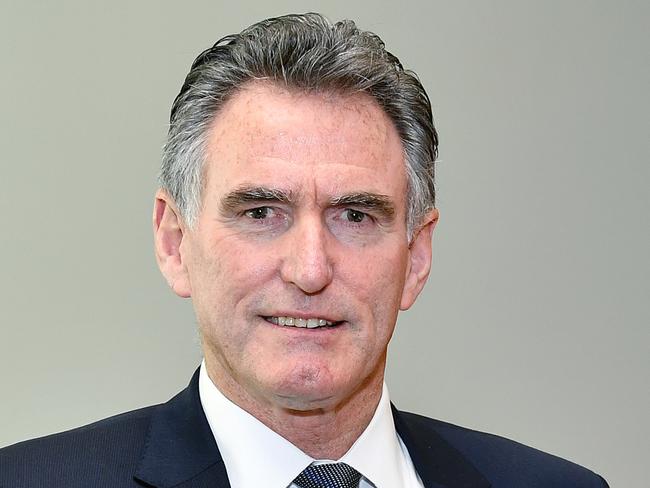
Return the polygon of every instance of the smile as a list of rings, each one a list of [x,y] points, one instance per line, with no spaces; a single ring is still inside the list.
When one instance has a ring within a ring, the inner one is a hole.
[[[281,317],[269,316],[264,318],[265,320],[273,324],[287,327],[310,328],[310,329],[324,327],[331,327],[339,324],[342,322],[333,322],[320,318],[303,318],[280,316]]]

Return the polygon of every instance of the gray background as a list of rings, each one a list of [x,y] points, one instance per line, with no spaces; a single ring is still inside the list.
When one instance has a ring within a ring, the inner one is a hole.
[[[417,70],[431,97],[442,143],[438,175],[440,222],[435,239],[432,278],[415,308],[401,317],[391,351],[388,379],[394,401],[402,408],[503,435],[568,458],[602,473],[614,487],[650,487],[646,466],[650,449],[649,259],[648,32],[649,2],[378,2],[362,1],[301,2],[137,1],[2,1],[0,8],[1,131],[0,344],[0,445],[69,428],[128,409],[164,401],[185,385],[200,359],[191,304],[172,296],[156,269],[151,246],[150,214],[157,170],[170,105],[194,56],[217,39],[264,17],[295,11],[318,10],[335,19],[352,17],[364,28],[378,32],[406,65]]]

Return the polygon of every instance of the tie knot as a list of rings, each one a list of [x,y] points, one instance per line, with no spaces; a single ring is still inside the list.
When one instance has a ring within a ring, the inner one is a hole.
[[[299,476],[293,482],[301,488],[358,488],[361,474],[346,463],[331,463],[325,464],[311,465],[301,472]]]

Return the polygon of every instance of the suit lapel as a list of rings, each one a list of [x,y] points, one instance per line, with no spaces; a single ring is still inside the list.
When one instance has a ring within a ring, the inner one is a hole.
[[[410,414],[401,413],[392,405],[394,421],[397,432],[406,446],[415,467],[426,488],[490,488],[490,484],[472,464],[465,457],[434,430],[428,419]]]
[[[168,402],[159,406],[153,414],[147,440],[135,478],[157,488],[176,487],[191,488],[230,488],[225,467],[212,433],[200,403],[198,388],[198,369],[193,376],[189,386]]]
[[[198,387],[198,369],[193,376],[188,387],[166,403],[159,406],[152,415],[148,436],[138,468],[135,475],[136,479],[156,488],[230,488],[225,467],[200,402]],[[399,412],[393,405],[392,409],[396,430],[407,448],[414,465],[426,488],[489,488],[490,484],[466,458],[434,430],[428,419]]]

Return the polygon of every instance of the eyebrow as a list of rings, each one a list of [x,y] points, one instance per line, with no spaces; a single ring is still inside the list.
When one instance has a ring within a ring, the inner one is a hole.
[[[221,199],[221,208],[226,211],[236,210],[243,205],[254,202],[277,202],[287,204],[291,204],[295,202],[295,198],[293,194],[280,189],[274,189],[263,187],[257,187],[245,186],[236,189],[230,192]]]
[[[242,186],[230,192],[221,199],[221,207],[225,212],[236,210],[242,206],[250,203],[269,202],[283,203],[289,205],[295,204],[297,199],[293,192],[280,189],[257,186]],[[396,212],[395,205],[388,196],[369,192],[355,192],[331,198],[328,206],[337,207],[351,206],[376,213],[388,220],[392,220]]]
[[[394,218],[396,211],[395,206],[389,196],[367,192],[357,192],[336,197],[330,200],[330,205],[339,207],[344,206],[351,206],[377,213],[390,221]]]

